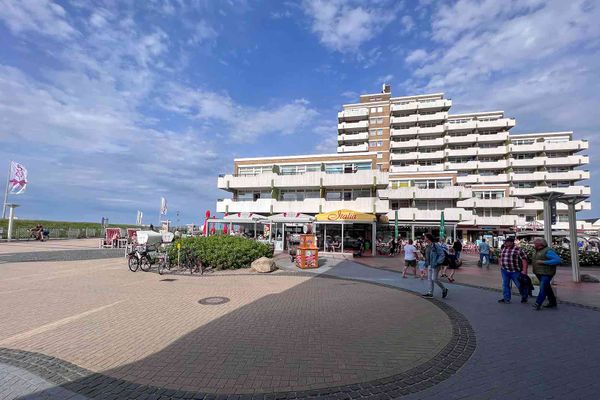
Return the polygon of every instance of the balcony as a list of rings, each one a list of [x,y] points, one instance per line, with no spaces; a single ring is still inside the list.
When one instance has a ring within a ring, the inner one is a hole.
[[[447,110],[452,106],[452,101],[448,99],[439,99],[432,101],[425,102],[419,101],[413,101],[403,104],[392,104],[391,109],[392,113],[397,112],[401,112],[421,110]]]
[[[338,146],[337,151],[339,153],[361,152],[369,151],[368,150],[368,143],[363,143],[365,144],[355,145],[346,145]]]
[[[543,202],[539,201],[532,202],[526,202],[520,207],[518,207],[516,211],[543,211]],[[584,201],[576,204],[576,211],[588,210],[592,209],[590,201]],[[568,209],[567,205],[561,203],[557,203],[557,211],[565,211]]]
[[[286,175],[275,175],[273,182],[273,186],[279,188],[319,188],[321,185],[321,179],[326,173],[319,171],[315,171],[313,172],[307,172],[302,174]]]
[[[311,198],[300,201],[274,201],[273,206],[273,214],[288,212],[295,212],[312,214],[316,214],[320,212],[322,204],[324,203],[324,199],[320,198]]]
[[[495,120],[489,121],[477,121],[477,129],[483,130],[488,129],[494,129],[503,128],[507,130],[510,129],[516,125],[515,119],[511,118],[500,118]]]
[[[367,141],[369,136],[368,132],[359,132],[361,133],[349,134],[339,134],[338,137],[338,143],[349,142],[354,142],[358,141],[362,142]]]
[[[407,116],[397,117],[392,116],[390,119],[390,124],[392,125],[409,124],[413,124],[417,122],[418,120],[418,115],[415,114]]]
[[[416,139],[411,139],[413,140],[405,141],[391,141],[390,144],[391,149],[401,149],[412,148],[416,148],[420,140]]]
[[[471,175],[459,176],[456,179],[458,184],[463,184],[461,185],[468,184],[474,184],[478,183],[479,175],[469,174]]]
[[[477,141],[481,143],[500,142],[504,142],[508,139],[509,135],[508,132],[497,132],[499,133],[491,134],[485,134],[487,135],[479,134],[477,140]]]
[[[447,135],[446,140],[448,144],[472,144],[476,143],[479,135],[475,134],[468,134],[464,136],[448,136]]]
[[[444,158],[446,153],[442,150],[438,150],[440,151],[430,152],[417,152],[418,154],[418,159],[421,160],[440,160]]]
[[[415,160],[416,161],[420,153],[413,151],[414,152],[404,153],[390,153],[390,159],[393,161],[411,161]]]
[[[470,198],[465,200],[461,200],[457,202],[457,207],[472,208],[501,208],[505,209],[518,207],[522,207],[525,203],[523,199],[512,197],[506,197],[502,198],[492,199],[488,199]]]
[[[545,165],[550,166],[573,166],[589,164],[589,157],[587,156],[572,155],[572,156],[552,158],[550,157],[546,158]]]
[[[424,140],[425,139],[419,139],[418,142],[418,146],[421,147],[439,147],[444,146],[444,138],[440,137],[440,138]]]
[[[327,188],[334,187],[342,187],[346,188],[359,187],[370,187],[375,186],[384,187],[388,185],[388,174],[377,170],[360,170],[354,173],[336,174],[320,173],[322,178],[322,186]]]
[[[509,176],[510,180],[514,182],[533,181],[538,181],[545,180],[546,173],[545,172],[535,171],[537,172],[529,173],[510,173]]]
[[[355,121],[360,120],[367,119],[369,114],[368,108],[360,108],[356,109],[348,109],[338,112],[338,121]]]
[[[478,165],[478,161],[469,161],[465,162],[449,162],[445,163],[446,170],[473,170],[477,169]]]
[[[443,135],[445,132],[445,126],[442,124],[430,127],[419,127],[418,134],[427,135]]]
[[[587,156],[571,155],[573,156],[561,157],[534,157],[530,159],[515,159],[513,158],[509,159],[509,164],[514,167],[529,167],[552,166],[574,166],[588,164],[589,162],[589,157]]]
[[[586,150],[590,147],[587,140],[571,140],[573,141],[554,143],[544,143],[544,151],[577,151]]]
[[[446,123],[445,127],[447,131],[471,131],[476,129],[477,127],[477,122],[473,120],[457,123],[451,123],[450,120]]]
[[[549,181],[555,180],[562,181],[581,180],[590,179],[590,171],[576,170],[560,172],[546,172],[545,175],[544,180],[551,180]]]
[[[398,211],[398,219],[401,221],[426,221],[439,222],[441,217],[442,210],[423,210],[415,208],[403,208]],[[472,218],[472,212],[463,208],[447,208],[444,210],[444,217],[446,222],[451,221],[460,221]],[[386,214],[391,222],[395,219],[395,211],[391,211]]]
[[[249,213],[270,214],[275,200],[273,199],[259,199],[255,201],[235,201],[232,199],[221,199],[217,201],[217,212],[222,213]]]
[[[385,199],[456,199],[467,198],[472,195],[470,189],[460,186],[450,186],[445,188],[435,189],[422,189],[414,187],[404,187],[393,189],[390,188],[378,191],[379,197]]]
[[[369,126],[369,123],[367,119],[366,121],[350,122],[344,122],[338,123],[338,130],[340,133],[344,132],[363,131],[367,130]]]
[[[535,143],[526,145],[521,145],[509,144],[509,152],[512,153],[535,153],[544,151],[544,144],[540,142]]]
[[[230,174],[221,176],[218,179],[218,189],[229,190],[263,188],[271,188],[273,181],[278,175],[274,173],[263,173],[263,174],[243,176],[235,176]]]
[[[553,191],[557,192],[561,192],[567,194],[588,195],[592,194],[589,186],[581,186],[575,185],[570,187],[562,188],[556,188],[544,186],[538,186],[531,188],[518,188],[514,187],[510,189],[511,196],[522,196]]]
[[[462,149],[446,149],[446,155],[449,156],[457,156],[455,157],[462,156],[476,156],[477,154],[477,150],[479,150],[475,147],[468,147],[470,148]]]
[[[435,165],[425,166],[414,165],[400,166],[394,165],[390,166],[390,172],[394,173],[415,172],[435,172],[444,171],[444,164],[440,163]]]
[[[490,226],[510,226],[523,225],[525,222],[525,218],[522,218],[516,215],[504,215],[502,216],[488,217],[478,216],[474,216],[469,220],[462,223],[459,225],[467,225]]]
[[[508,167],[508,160],[500,159],[502,160],[492,161],[479,161],[478,164],[478,169],[503,169]]]
[[[389,211],[389,206],[387,201],[379,200],[373,197],[363,197],[355,200],[343,201],[325,201],[323,198],[322,208],[322,212],[328,212],[343,209],[352,209],[350,210],[366,213],[381,213]]]
[[[392,137],[411,136],[416,136],[419,132],[420,127],[409,127],[407,128],[396,129],[392,129],[391,128],[390,133]]]
[[[508,183],[508,175],[506,174],[495,174],[493,175],[478,175],[478,178],[476,183],[486,184],[499,183]]]
[[[418,122],[429,122],[444,121],[448,118],[448,113],[446,112],[435,112],[437,113],[429,114],[419,114],[418,117]]]
[[[506,154],[507,152],[507,147],[505,146],[497,146],[499,147],[485,148],[478,148],[477,150],[477,154],[480,155],[491,155],[502,156]]]

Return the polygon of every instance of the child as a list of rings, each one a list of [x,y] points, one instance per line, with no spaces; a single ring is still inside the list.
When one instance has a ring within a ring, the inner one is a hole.
[[[422,280],[426,279],[427,275],[427,269],[426,262],[421,252],[419,250],[417,253],[417,261],[418,259],[417,266],[419,273],[420,279]]]

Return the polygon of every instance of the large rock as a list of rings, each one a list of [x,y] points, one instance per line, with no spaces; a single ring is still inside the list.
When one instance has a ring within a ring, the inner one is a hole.
[[[251,269],[257,272],[262,273],[269,273],[275,271],[277,268],[275,261],[272,258],[262,257],[252,262],[251,267]]]
[[[594,275],[586,274],[581,274],[580,276],[581,282],[596,283],[600,283],[600,280],[596,277]]]

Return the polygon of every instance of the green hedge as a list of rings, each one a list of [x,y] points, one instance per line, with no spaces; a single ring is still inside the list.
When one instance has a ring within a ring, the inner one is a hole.
[[[600,266],[600,253],[578,250],[579,257],[579,261],[581,266]],[[570,265],[571,261],[571,254],[570,249],[559,246],[553,246],[553,248],[560,257],[563,265]],[[525,251],[530,261],[535,251],[532,245],[521,245],[520,247]]]
[[[177,243],[181,243],[180,256],[180,263],[186,263],[189,254],[198,258],[203,262],[206,267],[210,267],[221,270],[230,269],[248,268],[253,261],[261,257],[273,257],[273,252],[272,247],[266,244],[242,237],[222,235],[216,235],[207,237],[186,237],[177,239],[169,249],[169,258],[176,263],[178,250]]]

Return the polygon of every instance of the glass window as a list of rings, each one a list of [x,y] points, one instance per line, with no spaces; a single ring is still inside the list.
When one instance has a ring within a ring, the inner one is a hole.
[[[383,142],[382,141],[378,141],[377,143],[377,147],[382,147],[383,146]]]
[[[383,107],[381,106],[379,107],[377,107],[377,112],[381,112],[379,113],[383,112]]]
[[[326,194],[326,200],[331,201],[340,201],[342,198],[342,193],[338,191],[327,191]]]

